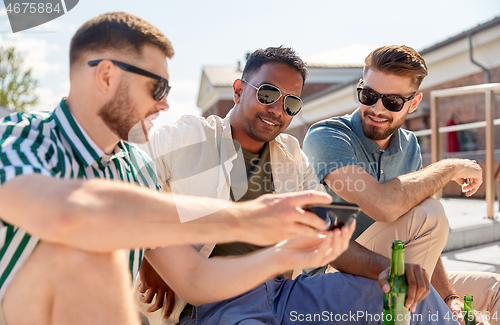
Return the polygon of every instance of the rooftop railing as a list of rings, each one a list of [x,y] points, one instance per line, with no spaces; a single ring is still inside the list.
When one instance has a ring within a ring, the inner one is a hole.
[[[478,85],[430,91],[431,129],[421,130],[414,132],[416,136],[422,136],[431,135],[431,154],[433,163],[441,159],[442,153],[442,148],[440,136],[442,134],[451,132],[485,127],[486,147],[485,149],[486,153],[485,187],[485,194],[487,206],[487,215],[489,219],[494,219],[495,184],[494,163],[495,165],[494,150],[494,125],[500,125],[500,119],[494,119],[494,93],[500,93],[500,83],[491,83]],[[456,96],[483,93],[485,94],[485,120],[481,121],[450,126],[439,127],[439,98]],[[442,198],[442,189],[436,193],[435,197]]]

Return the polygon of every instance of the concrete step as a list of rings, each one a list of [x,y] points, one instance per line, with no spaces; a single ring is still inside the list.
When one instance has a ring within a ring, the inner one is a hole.
[[[454,271],[483,272],[489,272],[500,273],[500,241],[453,251],[449,251],[442,254],[441,257],[445,270],[449,272]]]
[[[500,211],[498,211],[498,202],[495,202],[495,219],[491,219],[487,218],[486,204],[485,200],[481,200],[469,198],[464,198],[454,199],[446,198],[440,200],[449,219],[450,230],[447,244],[443,252],[447,252],[489,243],[500,241]]]

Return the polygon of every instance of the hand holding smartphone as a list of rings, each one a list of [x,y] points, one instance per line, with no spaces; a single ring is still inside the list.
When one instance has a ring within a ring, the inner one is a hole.
[[[331,204],[315,204],[307,205],[304,209],[314,213],[324,220],[327,225],[327,230],[332,230],[336,228],[339,228],[345,225],[349,226],[359,213],[360,209],[358,205],[349,203],[333,203]]]

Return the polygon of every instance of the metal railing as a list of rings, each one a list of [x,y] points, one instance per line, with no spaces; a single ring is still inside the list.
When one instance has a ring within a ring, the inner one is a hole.
[[[416,136],[422,136],[431,135],[431,154],[433,163],[441,159],[442,150],[440,134],[456,131],[472,129],[485,127],[486,147],[485,149],[486,153],[485,193],[487,206],[487,215],[489,219],[494,219],[495,183],[494,166],[495,162],[494,155],[494,125],[500,125],[500,119],[494,119],[494,93],[500,93],[500,83],[485,84],[446,89],[430,91],[431,121],[431,129],[422,130],[414,132]],[[439,127],[439,98],[457,96],[471,94],[485,93],[485,121],[469,123],[451,126]],[[438,199],[442,197],[442,189],[435,195]]]

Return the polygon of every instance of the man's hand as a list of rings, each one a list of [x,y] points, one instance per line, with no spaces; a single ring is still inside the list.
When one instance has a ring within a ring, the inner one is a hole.
[[[408,284],[408,294],[406,302],[406,306],[411,312],[415,312],[417,304],[421,302],[430,292],[430,285],[427,273],[420,265],[416,264],[406,263],[405,266],[405,272]],[[390,292],[390,286],[386,279],[389,277],[390,271],[390,267],[387,267],[379,276],[378,282],[384,293]]]
[[[452,299],[447,302],[447,305],[453,314],[454,314],[458,321],[461,325],[465,325],[464,315],[466,317],[467,317],[464,313],[464,304],[462,300],[460,299]],[[478,315],[475,310],[476,321],[476,325],[483,325],[484,323],[479,321],[481,320],[477,318],[480,315]]]
[[[282,251],[281,258],[283,262],[279,264],[288,265],[288,269],[300,269],[324,266],[342,254],[348,248],[350,239],[355,229],[355,220],[349,227],[344,226],[340,229],[335,229],[331,231],[324,232],[316,237],[301,237],[287,240],[275,246],[275,250]]]
[[[168,318],[173,310],[175,299],[174,293],[145,258],[144,258],[139,271],[140,281],[141,283],[138,288],[141,295],[139,298],[143,303],[151,304],[156,294],[156,301],[146,310],[149,312],[154,312],[162,308],[166,298],[166,306],[163,317]]]
[[[241,235],[241,240],[249,243],[261,245],[268,245],[277,243],[286,239],[301,236],[312,237],[316,237],[320,231],[324,230],[326,226],[325,222],[315,214],[309,211],[305,211],[300,207],[309,204],[326,204],[330,203],[332,199],[328,194],[316,191],[302,191],[304,192],[281,194],[270,194],[262,196],[254,200],[241,203],[234,204],[227,208],[232,210],[239,217],[235,219],[243,231]]]
[[[483,181],[482,176],[482,170],[478,163],[474,160],[462,159],[454,159],[461,167],[453,179],[457,183],[462,186],[462,190],[465,192],[467,197],[469,197],[476,193]],[[470,184],[467,184],[467,179],[470,179]]]

